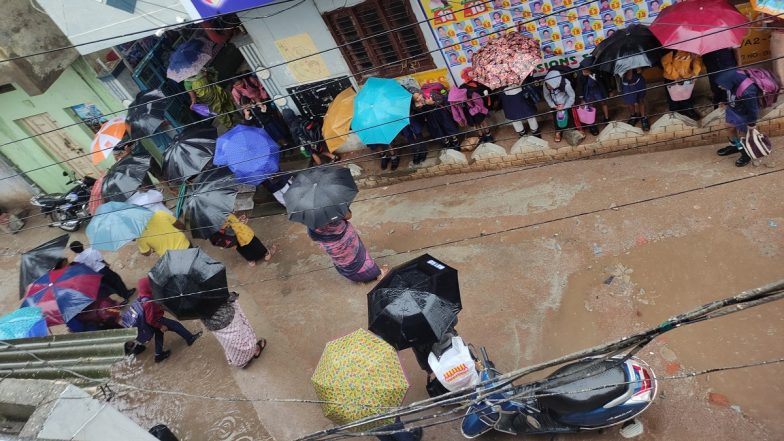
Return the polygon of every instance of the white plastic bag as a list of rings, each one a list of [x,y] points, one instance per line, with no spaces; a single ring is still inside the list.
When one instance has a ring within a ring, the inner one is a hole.
[[[438,358],[431,352],[428,357],[428,363],[434,374],[441,384],[449,391],[454,391],[466,387],[473,386],[479,383],[479,376],[473,359],[469,349],[464,343],[461,337],[457,336],[452,338],[452,346],[448,349]]]

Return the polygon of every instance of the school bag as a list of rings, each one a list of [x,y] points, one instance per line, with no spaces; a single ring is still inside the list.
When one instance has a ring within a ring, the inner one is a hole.
[[[758,97],[759,106],[764,108],[774,105],[777,101],[781,87],[776,78],[771,73],[766,70],[758,68],[745,68],[737,71],[747,76],[738,87],[734,95],[738,97],[742,95],[749,86],[755,85],[760,89],[761,93]]]
[[[745,138],[741,140],[741,144],[748,155],[753,159],[759,159],[768,155],[769,155],[772,149],[772,144],[769,138],[754,127],[748,130]]]
[[[152,336],[152,330],[146,322],[143,307],[144,300],[136,298],[120,316],[120,325],[126,328],[131,328],[136,327],[138,331],[136,340],[140,342],[147,342]]]
[[[236,235],[234,231],[230,226],[226,228],[222,228],[217,231],[210,236],[209,240],[214,246],[227,249],[236,247],[238,244]]]
[[[323,139],[321,122],[317,118],[304,119],[300,118],[298,122],[298,126],[296,132],[302,144],[304,144],[300,149],[305,157],[309,157],[313,153],[318,154],[324,151],[326,146]]]
[[[422,93],[425,98],[431,97],[435,103],[435,104],[440,105],[444,104],[447,100],[448,90],[446,86],[439,82],[431,82],[421,86]]]

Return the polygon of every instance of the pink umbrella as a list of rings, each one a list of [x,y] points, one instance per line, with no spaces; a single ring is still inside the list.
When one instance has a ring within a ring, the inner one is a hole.
[[[650,30],[662,44],[665,48],[680,50],[700,55],[720,49],[740,46],[747,31],[747,18],[742,14],[726,0],[689,0],[664,8],[650,26]]]
[[[533,72],[537,65],[542,62],[541,52],[537,42],[518,33],[507,33],[489,42],[475,53],[472,62],[474,69],[474,79],[492,89],[510,85],[519,85]]]

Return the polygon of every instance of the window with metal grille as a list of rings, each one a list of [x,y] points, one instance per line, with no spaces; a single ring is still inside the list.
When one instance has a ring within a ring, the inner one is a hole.
[[[352,72],[363,78],[370,76],[399,76],[436,68],[410,5],[410,0],[367,0],[353,7],[343,8],[323,14],[324,18]]]

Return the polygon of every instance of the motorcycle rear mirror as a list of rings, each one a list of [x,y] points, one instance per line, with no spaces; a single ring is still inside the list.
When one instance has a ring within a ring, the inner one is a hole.
[[[67,171],[63,171],[62,174],[63,176],[68,177],[69,175],[69,173]]]

